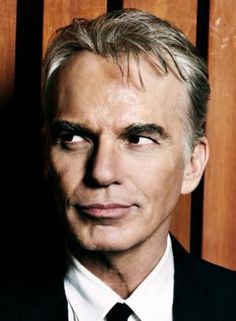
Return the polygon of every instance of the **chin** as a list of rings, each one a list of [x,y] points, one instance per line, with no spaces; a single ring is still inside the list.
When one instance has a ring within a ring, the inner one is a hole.
[[[80,246],[87,250],[93,251],[110,252],[117,252],[126,251],[130,248],[127,242],[123,242],[112,240],[107,240],[109,239],[102,240],[100,239],[95,241],[91,240],[90,240],[86,242],[86,240],[82,240],[78,239]]]
[[[119,252],[126,251],[134,247],[140,240],[140,236],[133,233],[133,229],[125,230],[115,226],[108,226],[88,224],[83,224],[83,221],[77,222],[73,221],[68,224],[69,229],[69,233],[72,237],[76,246],[77,247],[86,250],[90,251],[113,252]]]
[[[125,238],[125,242],[123,237],[121,241],[121,236],[117,237],[114,237],[114,235],[98,236],[94,237],[94,236],[81,237],[81,235],[75,234],[74,233],[74,238],[79,246],[85,250],[91,251],[110,252],[124,252],[128,250],[133,246],[132,242],[131,242]]]

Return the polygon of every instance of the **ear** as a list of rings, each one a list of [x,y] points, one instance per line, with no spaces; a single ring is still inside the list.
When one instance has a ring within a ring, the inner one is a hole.
[[[198,185],[202,176],[208,160],[209,156],[209,148],[208,141],[206,137],[201,137],[203,138],[200,138],[195,146],[191,156],[187,164],[185,165],[183,182],[181,192],[183,194],[187,194],[192,192]]]

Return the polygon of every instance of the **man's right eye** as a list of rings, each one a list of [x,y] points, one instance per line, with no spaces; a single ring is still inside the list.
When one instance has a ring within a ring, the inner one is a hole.
[[[60,141],[68,144],[75,144],[85,142],[86,140],[85,138],[79,135],[69,134],[65,134],[60,137]]]
[[[80,135],[74,134],[61,134],[56,141],[56,143],[61,145],[63,148],[70,149],[74,149],[78,148],[83,147],[88,143],[88,139]]]

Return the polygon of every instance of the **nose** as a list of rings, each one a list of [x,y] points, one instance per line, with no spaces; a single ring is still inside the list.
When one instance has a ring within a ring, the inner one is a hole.
[[[92,185],[98,187],[106,187],[112,184],[120,184],[120,179],[118,178],[121,174],[119,170],[119,157],[118,153],[115,149],[115,144],[111,141],[106,141],[105,139],[100,141],[91,156],[89,162],[87,169],[87,184]]]

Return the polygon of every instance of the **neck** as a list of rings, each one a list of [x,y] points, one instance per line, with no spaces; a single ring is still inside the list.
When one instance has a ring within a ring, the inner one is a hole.
[[[167,236],[160,238],[157,242],[156,238],[154,244],[148,244],[148,248],[144,243],[124,252],[114,252],[90,251],[82,249],[77,246],[70,246],[70,249],[75,257],[91,272],[95,275],[124,299],[130,296],[131,294],[153,269],[158,263],[162,257],[165,251],[167,243]]]

